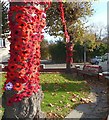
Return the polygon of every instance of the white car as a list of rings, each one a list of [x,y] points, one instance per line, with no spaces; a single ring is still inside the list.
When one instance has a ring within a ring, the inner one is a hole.
[[[0,48],[3,47],[3,40],[4,39],[0,38]]]
[[[109,69],[109,53],[106,53],[106,54],[102,56],[102,61],[100,61],[98,65],[101,66],[103,71],[108,71]]]

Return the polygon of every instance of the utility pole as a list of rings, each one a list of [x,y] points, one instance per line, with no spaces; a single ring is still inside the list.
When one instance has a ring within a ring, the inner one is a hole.
[[[84,49],[83,47],[84,51],[83,55],[84,59],[84,64],[86,64],[86,42],[84,42],[84,47],[83,45]]]
[[[107,30],[108,34],[107,39],[107,46],[109,46],[109,0],[107,3]],[[108,73],[109,71],[109,48],[108,50],[108,56],[107,67]]]
[[[0,1],[0,39],[2,36],[1,37],[2,32],[2,3]]]

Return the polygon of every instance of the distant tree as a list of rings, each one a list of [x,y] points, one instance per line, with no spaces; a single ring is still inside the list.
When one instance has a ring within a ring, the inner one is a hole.
[[[74,62],[83,62],[83,54],[84,50],[83,52],[84,48],[83,50],[83,45],[80,44],[80,42],[76,42],[74,48],[74,54],[73,52],[74,56],[73,55]]]
[[[88,26],[87,25],[87,30],[95,34],[96,34],[96,39],[100,41],[104,38],[107,37],[108,33],[107,35],[107,26],[106,26],[101,23],[93,24],[95,23],[91,24]]]
[[[5,33],[9,32],[8,19],[8,7],[9,3],[4,1],[1,2],[2,6],[2,33],[3,43],[3,47],[6,47],[5,40],[6,38]]]
[[[64,4],[65,18],[69,34],[70,34],[71,40],[75,41],[76,38],[77,40],[77,36],[80,37],[83,33],[84,35],[84,26],[83,19],[87,17],[85,16],[89,16],[92,15],[93,8],[92,10],[91,6],[91,2],[67,2],[65,3]],[[60,12],[58,3],[54,2],[51,7],[47,12],[47,27],[46,32],[47,32],[51,35],[52,35],[59,36],[57,35],[63,36],[63,27],[61,21]],[[79,18],[83,18],[82,20]],[[78,40],[80,40],[79,38]]]
[[[41,43],[41,59],[49,59],[49,46],[48,41],[44,39]]]
[[[88,51],[90,52],[88,53],[91,59],[92,58],[96,56],[101,56],[108,52],[109,47],[108,47],[107,43],[99,42],[97,42],[98,44],[92,52]]]
[[[86,16],[90,16],[91,15],[93,10],[91,8],[91,2],[65,2],[64,5],[65,17],[66,23],[68,30],[68,32],[70,36],[70,41],[69,43],[65,43],[67,44],[66,46],[72,45],[73,47],[75,43],[75,42],[80,41],[82,36],[83,36],[84,32],[84,25],[83,20]],[[46,32],[47,32],[51,35],[59,36],[64,37],[63,30],[63,26],[61,22],[60,12],[59,8],[58,3],[54,2],[51,7],[47,12],[47,27]],[[71,65],[71,63],[67,62],[67,61],[66,59],[67,67],[67,71],[70,71]],[[66,55],[68,55],[68,49],[66,49]],[[71,47],[70,47],[72,51],[73,51]],[[68,48],[67,46],[66,48]],[[70,57],[72,57],[71,55]]]
[[[49,46],[49,52],[51,56],[53,62],[57,63],[61,63],[65,62],[66,58],[66,52],[65,43],[61,41],[57,41],[57,43],[51,44]]]

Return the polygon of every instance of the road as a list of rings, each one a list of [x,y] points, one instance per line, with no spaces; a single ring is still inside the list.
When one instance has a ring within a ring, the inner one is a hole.
[[[44,64],[45,68],[50,68],[48,69],[57,68],[66,68],[66,64],[64,63],[62,64]],[[84,63],[73,63],[72,68],[76,67],[74,66],[76,65],[80,65],[80,67],[82,70]]]

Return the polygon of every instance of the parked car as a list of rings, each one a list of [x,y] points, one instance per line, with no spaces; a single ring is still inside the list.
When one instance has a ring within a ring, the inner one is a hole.
[[[4,47],[3,46],[3,40],[4,39],[0,38],[0,48]]]
[[[95,64],[98,65],[100,61],[101,63],[102,60],[102,56],[96,56],[96,57],[91,59],[91,64]]]
[[[102,57],[102,61],[100,61],[98,65],[101,66],[103,71],[109,71],[109,53],[105,53]]]

